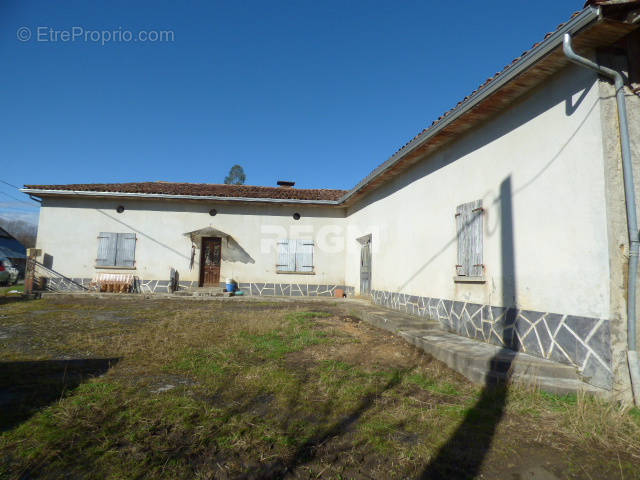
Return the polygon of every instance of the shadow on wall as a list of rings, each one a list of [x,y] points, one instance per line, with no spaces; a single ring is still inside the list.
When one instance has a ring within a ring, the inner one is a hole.
[[[578,126],[556,153],[535,175],[521,185],[516,190],[512,190],[510,177],[509,176],[510,195],[514,196],[534,183],[560,156],[579,132],[595,108],[600,103],[596,102],[590,107],[588,112]],[[400,293],[438,257],[457,241],[457,234],[447,242],[432,256],[422,265],[403,283],[397,288]],[[500,208],[502,208],[501,202],[503,193],[501,188],[499,197],[493,201],[493,204],[500,204]],[[436,165],[430,172],[424,173],[427,175],[445,165]],[[493,231],[489,231],[489,236],[493,235]],[[566,100],[571,103],[571,96]]]
[[[231,237],[227,237],[226,245],[223,246],[222,251],[222,261],[233,262],[239,262],[247,264],[254,264],[255,260],[243,249],[235,239]]]
[[[152,241],[158,245],[172,252],[187,261],[187,265],[190,271],[195,265],[195,253],[192,248],[187,256],[164,243],[115,217],[100,209],[95,209],[100,213],[126,227],[132,231]],[[223,247],[222,256],[222,260],[226,261],[248,263],[255,263],[255,261],[231,236],[227,236],[226,248]],[[195,238],[192,234],[199,231],[187,234],[187,239],[190,235],[193,243]],[[199,249],[200,241],[193,244]],[[202,238],[201,234],[198,238]]]
[[[498,426],[504,414],[508,397],[511,363],[514,358],[510,349],[502,348],[491,360],[491,372],[501,372],[505,376],[487,375],[478,401],[467,413],[458,428],[440,449],[435,457],[427,466],[419,478],[424,480],[447,479],[458,480],[476,478],[489,451]],[[511,177],[502,182],[500,189],[502,282],[503,302],[506,317],[505,324],[514,325],[517,310],[514,301],[516,294],[513,230],[512,197]],[[507,345],[511,343],[509,332],[514,332],[506,329],[502,332],[503,342]]]
[[[247,264],[252,264],[256,262],[245,249],[229,234],[214,227],[209,226],[201,229],[183,234],[190,239],[192,243],[192,255],[191,266],[193,267],[195,252],[193,248],[197,249],[201,246],[203,238],[212,237],[220,237],[222,241],[221,260],[229,262],[239,262]]]
[[[58,400],[67,392],[74,389],[92,377],[101,375],[118,362],[120,358],[107,358],[105,359],[86,359],[35,361],[0,362],[0,433],[13,428],[27,420],[39,410]]]
[[[53,256],[47,253],[46,252],[43,256],[43,260],[42,265],[46,268],[52,270],[53,268]]]
[[[95,209],[100,213],[105,216],[117,222],[131,230],[131,231],[136,233],[164,248],[168,250],[189,262],[190,260],[190,256],[180,252],[151,236],[128,224],[111,215],[100,209]]]

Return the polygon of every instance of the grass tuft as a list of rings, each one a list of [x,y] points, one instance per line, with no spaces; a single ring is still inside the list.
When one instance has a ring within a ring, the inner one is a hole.
[[[419,373],[414,373],[406,377],[407,382],[418,386],[423,389],[434,393],[446,395],[457,396],[461,394],[454,385],[446,381],[427,377],[426,375]]]

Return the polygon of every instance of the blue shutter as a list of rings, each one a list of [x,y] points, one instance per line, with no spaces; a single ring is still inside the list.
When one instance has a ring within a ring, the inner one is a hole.
[[[117,236],[117,241],[116,260],[115,265],[122,267],[135,267],[135,255],[136,237],[134,233],[119,233]]]
[[[96,266],[114,266],[116,263],[116,252],[117,234],[109,232],[100,232],[98,239],[98,250],[96,262]]]

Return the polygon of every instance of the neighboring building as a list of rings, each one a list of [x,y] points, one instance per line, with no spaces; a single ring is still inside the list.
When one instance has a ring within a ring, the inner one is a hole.
[[[8,258],[12,263],[19,270],[21,275],[23,274],[24,270],[26,255],[26,250],[24,246],[8,232],[0,226],[0,259],[4,258]]]
[[[458,104],[349,191],[153,182],[124,184],[28,185],[22,191],[42,199],[37,248],[49,257],[49,267],[85,287],[99,271],[128,272],[139,277],[141,291],[167,291],[170,268],[178,271],[182,285],[209,285],[233,277],[247,293],[259,295],[330,295],[338,286],[354,294],[371,295],[375,302],[418,315],[437,318],[446,328],[471,337],[576,366],[588,382],[627,397],[630,391],[626,363],[626,270],[629,242],[626,221],[615,91],[611,83],[594,72],[569,63],[562,50],[563,34],[571,33],[577,52],[628,72],[630,80],[626,93],[636,171],[640,169],[640,99],[633,89],[639,87],[640,0],[587,7]]]

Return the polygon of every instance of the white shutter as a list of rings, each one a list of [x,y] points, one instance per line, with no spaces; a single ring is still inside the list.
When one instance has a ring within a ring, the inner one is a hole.
[[[303,272],[313,272],[313,250],[314,242],[310,240],[297,240],[296,255],[296,271]]]
[[[115,266],[116,262],[117,234],[109,232],[100,232],[98,238],[98,250],[96,262],[96,266]]]
[[[134,233],[119,233],[117,236],[117,243],[116,260],[115,265],[123,267],[134,267],[135,263],[135,257],[136,237]]]
[[[289,272],[290,271],[295,271],[295,242],[287,239],[282,239],[277,241],[278,255],[277,263],[276,265],[277,271]]]

